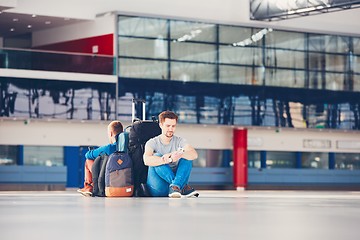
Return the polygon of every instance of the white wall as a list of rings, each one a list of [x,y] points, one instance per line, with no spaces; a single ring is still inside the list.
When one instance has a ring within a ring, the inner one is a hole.
[[[183,0],[179,1],[157,0],[150,1],[146,0],[121,1],[117,0],[97,1],[99,0],[79,0],[75,1],[71,0],[54,1],[42,0],[18,0],[17,7],[10,11],[21,13],[73,18],[88,20],[85,22],[33,33],[33,47],[49,44],[83,38],[102,35],[111,33],[115,33],[115,25],[114,15],[96,18],[96,15],[102,14],[108,12],[116,12],[126,14],[191,20],[227,24],[258,27],[271,27],[279,29],[320,33],[339,34],[356,36],[360,36],[360,8],[295,18],[279,21],[266,22],[262,21],[254,21],[249,19],[249,0],[224,0],[220,1],[214,0]]]
[[[93,20],[88,20],[83,22],[65,26],[36,32],[33,33],[32,40],[33,47],[51,44],[79,39],[109,34],[113,34],[116,28],[115,15],[109,15],[107,16],[99,17]]]
[[[171,0],[154,0],[150,1],[146,0],[135,0],[129,1],[109,0],[105,1],[91,0],[65,0],[59,1],[37,0],[18,0],[17,7],[11,11],[23,13],[53,16],[60,16],[78,19],[94,19],[96,15],[108,12],[120,11],[122,13],[137,15],[186,19],[218,23],[254,26],[262,27],[271,26],[275,28],[288,29],[299,31],[307,31],[321,33],[330,33],[360,36],[360,8],[353,9],[284,20],[268,22],[250,20],[249,15],[249,0],[224,0],[220,1],[216,0]],[[81,32],[84,31],[80,27]]]
[[[93,121],[88,121],[32,120],[25,125],[25,119],[0,119],[0,145],[29,145],[52,146],[89,146],[94,145],[99,146],[107,143],[107,126],[108,122],[104,121],[99,122]],[[250,127],[248,130],[248,150],[286,151],[315,152],[360,152],[360,132],[355,131],[349,132],[349,131],[309,129],[294,129],[258,128]],[[186,138],[190,144],[199,149],[232,149],[233,135],[233,131],[234,127],[230,126],[202,125],[191,125],[179,124],[177,130],[176,134]],[[339,142],[343,145],[352,147],[352,149],[338,148]],[[311,145],[306,146],[306,141],[312,141]],[[124,126],[128,126],[131,123],[123,122]]]

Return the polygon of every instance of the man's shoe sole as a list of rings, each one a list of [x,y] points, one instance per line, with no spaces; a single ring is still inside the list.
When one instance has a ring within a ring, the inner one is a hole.
[[[193,192],[192,192],[186,195],[182,195],[187,198],[195,197],[199,197],[199,193],[195,191]]]
[[[90,192],[83,192],[79,190],[81,189],[77,190],[77,192],[78,192],[84,196],[87,197],[92,197],[92,193]]]
[[[179,192],[175,192],[168,195],[170,198],[181,198],[181,194]]]

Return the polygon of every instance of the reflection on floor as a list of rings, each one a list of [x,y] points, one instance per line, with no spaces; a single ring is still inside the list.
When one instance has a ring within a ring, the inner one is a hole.
[[[67,191],[35,192],[0,192],[0,228],[2,240],[27,239],[92,239],[122,239],[126,240],[135,239],[140,240],[183,239],[220,240],[227,239],[262,240],[273,239],[300,240],[324,239],[328,240],[359,239],[360,213],[360,192],[340,191],[336,192],[314,191],[212,191],[200,190],[200,197],[187,199],[151,198],[88,198],[82,196],[72,189]]]

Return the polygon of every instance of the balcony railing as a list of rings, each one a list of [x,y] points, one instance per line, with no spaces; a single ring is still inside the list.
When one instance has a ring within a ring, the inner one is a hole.
[[[46,51],[40,50],[17,49],[11,48],[0,48],[0,68],[13,69],[34,70],[53,71],[95,74],[116,75],[116,57],[106,55],[90,54]]]

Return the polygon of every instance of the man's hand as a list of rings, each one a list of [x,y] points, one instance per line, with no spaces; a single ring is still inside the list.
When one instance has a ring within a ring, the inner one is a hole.
[[[181,158],[182,158],[182,157],[184,153],[183,151],[176,151],[171,153],[171,157],[175,163],[176,162]]]

